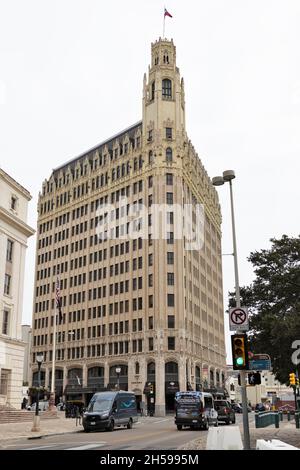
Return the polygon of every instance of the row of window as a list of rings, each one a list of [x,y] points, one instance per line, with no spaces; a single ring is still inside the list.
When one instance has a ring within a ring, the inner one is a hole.
[[[144,346],[144,339],[135,339],[131,341],[131,352],[129,349],[130,341],[109,342],[108,345],[104,344],[90,345],[86,347],[86,357],[121,355],[130,353],[141,353],[145,351]],[[85,357],[85,346],[80,346],[67,349],[67,359],[80,359]],[[176,342],[176,337],[167,337],[167,346],[168,350],[173,351],[175,350]],[[56,360],[64,360],[64,349],[56,349]],[[154,351],[154,342],[153,338],[148,338],[148,351]],[[52,349],[49,352],[49,361],[52,361]],[[47,350],[44,353],[44,361],[47,362]],[[35,362],[36,357],[36,353],[33,353],[33,362]]]

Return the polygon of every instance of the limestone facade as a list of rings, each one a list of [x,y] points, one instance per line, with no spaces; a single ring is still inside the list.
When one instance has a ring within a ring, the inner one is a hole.
[[[59,279],[63,319],[57,326],[56,371],[56,395],[89,398],[96,388],[120,386],[134,391],[139,398],[155,408],[156,415],[162,415],[174,406],[174,394],[176,390],[222,387],[226,381],[221,248],[221,216],[218,196],[202,163],[186,133],[185,124],[185,98],[184,83],[176,63],[176,49],[172,41],[160,39],[151,46],[151,64],[143,82],[142,120],[53,171],[49,179],[44,181],[38,204],[38,224],[32,354],[32,382],[37,383],[35,353],[44,352],[42,379],[47,388],[50,384],[55,300],[55,282]],[[188,205],[191,209],[191,225],[194,230],[197,225],[198,205],[203,205],[201,243],[191,248],[188,232],[178,236],[181,228],[188,229],[187,215],[179,210]],[[155,235],[154,224],[155,214],[163,209],[168,224],[165,237]],[[135,238],[130,235],[128,222],[143,225],[144,231]],[[115,372],[117,365],[121,368],[119,375]],[[119,203],[126,196],[125,206]],[[114,239],[110,234],[114,225]]]
[[[34,230],[26,224],[28,202],[31,198],[30,193],[5,172],[0,168],[0,404],[20,408],[22,393],[24,346],[21,332],[22,314],[23,289],[25,270],[25,256],[28,238],[33,235]]]

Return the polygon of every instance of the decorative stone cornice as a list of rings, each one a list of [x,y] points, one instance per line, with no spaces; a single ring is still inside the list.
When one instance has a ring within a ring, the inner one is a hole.
[[[0,167],[0,177],[9,185],[16,191],[17,191],[29,201],[33,198],[32,197],[28,190],[27,190],[16,181],[2,169]]]
[[[12,215],[9,211],[2,207],[0,207],[0,220],[2,220],[6,222],[10,225],[12,226],[27,237],[27,238],[31,236],[35,233],[35,230],[28,225],[13,214]]]

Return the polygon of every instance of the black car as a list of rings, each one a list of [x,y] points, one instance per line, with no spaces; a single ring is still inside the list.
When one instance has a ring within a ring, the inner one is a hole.
[[[231,407],[231,403],[226,400],[215,400],[214,403],[215,410],[217,411],[218,415],[218,421],[223,421],[227,424],[233,423],[234,424],[236,420],[235,416],[235,412],[232,406]]]
[[[231,405],[233,409],[235,412],[236,413],[241,413],[243,412],[242,407],[239,403],[232,403]]]
[[[259,404],[256,404],[255,409],[255,411],[266,411],[266,410],[265,406],[261,403],[257,403]]]

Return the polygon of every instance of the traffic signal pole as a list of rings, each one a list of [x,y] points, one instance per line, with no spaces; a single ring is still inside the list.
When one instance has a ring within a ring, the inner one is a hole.
[[[233,199],[232,180],[229,181],[230,189],[231,213],[232,223],[233,245],[234,266],[235,278],[236,305],[237,309],[241,307],[240,296],[239,277],[238,272],[237,246],[236,239],[235,223],[234,210]],[[249,450],[250,448],[249,420],[248,417],[247,396],[246,387],[246,373],[244,370],[240,370],[241,390],[242,399],[243,421],[244,445],[244,450]]]

